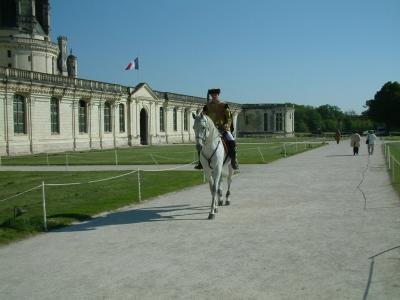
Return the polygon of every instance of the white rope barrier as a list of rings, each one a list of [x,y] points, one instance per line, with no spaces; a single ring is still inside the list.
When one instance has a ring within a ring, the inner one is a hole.
[[[183,165],[182,165],[175,167],[166,169],[152,170],[146,170],[146,172],[155,172],[170,171],[175,170],[186,167],[190,165],[191,165],[197,161],[191,161],[193,162]]]
[[[10,199],[20,196],[31,191],[36,190],[34,189],[38,189],[43,185],[38,185],[40,186],[37,186],[25,191],[9,197],[5,198],[1,200],[0,201],[1,202],[3,202]]]
[[[263,156],[261,151],[259,146],[258,148],[257,148],[259,153],[261,157],[263,162],[265,163],[265,161],[264,156]]]
[[[51,184],[47,183],[44,185],[49,186],[61,186],[78,185],[87,184],[101,182],[111,180],[129,175],[138,171],[134,170],[127,173],[111,177],[101,179],[97,180],[93,180],[85,182],[66,183]]]

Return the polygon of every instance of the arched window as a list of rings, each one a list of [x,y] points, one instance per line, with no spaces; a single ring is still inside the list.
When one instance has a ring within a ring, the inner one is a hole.
[[[0,3],[0,26],[3,27],[16,27],[17,23],[17,10],[16,1],[14,0],[1,0]]]
[[[165,131],[165,127],[164,112],[164,108],[162,107],[160,107],[160,132],[164,132]]]
[[[279,113],[276,113],[276,131],[283,131],[283,115],[280,111]]]
[[[25,97],[24,97],[20,95],[15,95],[14,98],[13,103],[14,129],[14,133],[21,134],[25,134],[27,133],[26,126],[26,102]]]
[[[264,113],[264,131],[268,131],[268,113]]]
[[[60,132],[60,122],[59,105],[59,101],[58,99],[53,97],[54,98],[51,98],[50,104],[51,124],[51,133],[54,134],[59,134]]]
[[[104,131],[106,132],[110,132],[112,131],[111,120],[111,104],[108,102],[107,101],[104,105]]]
[[[177,108],[174,108],[173,111],[173,130],[176,131],[177,131]]]
[[[125,109],[124,104],[119,104],[119,125],[120,131],[121,133],[125,132]]]
[[[84,100],[80,100],[79,103],[79,132],[82,133],[86,133],[88,132],[87,127],[87,104]]]
[[[188,119],[189,110],[187,109],[185,109],[184,114],[184,131],[188,131],[189,123],[188,125],[189,117]]]

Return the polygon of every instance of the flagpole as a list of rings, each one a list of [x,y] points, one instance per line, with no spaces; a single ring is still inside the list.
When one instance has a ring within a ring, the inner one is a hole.
[[[138,58],[138,62],[137,77],[137,81],[139,85],[140,82],[140,73],[139,75],[140,69],[140,55],[139,52],[137,58]]]

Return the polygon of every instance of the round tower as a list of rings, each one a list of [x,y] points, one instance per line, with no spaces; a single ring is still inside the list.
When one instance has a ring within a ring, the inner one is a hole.
[[[48,0],[0,0],[0,67],[14,68],[51,74],[63,74],[63,70],[59,70],[57,66],[57,60],[60,51],[58,45],[51,42],[50,35],[50,6]],[[67,75],[66,67],[65,69],[65,75]]]
[[[74,78],[78,77],[77,76],[77,57],[72,54],[72,50],[71,49],[70,54],[67,58],[67,64],[68,76]]]

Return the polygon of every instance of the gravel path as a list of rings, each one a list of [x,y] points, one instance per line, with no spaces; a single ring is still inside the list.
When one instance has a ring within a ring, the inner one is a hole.
[[[207,186],[203,185],[162,196],[141,204],[105,214],[87,222],[70,226],[0,248],[0,299],[7,299],[215,299],[399,299],[400,287],[400,202],[390,183],[380,148],[369,158],[363,144],[359,156],[353,156],[347,141],[338,145],[333,144],[265,165],[242,165],[240,174],[234,177],[231,206],[221,208],[215,220],[207,220],[210,198]]]

